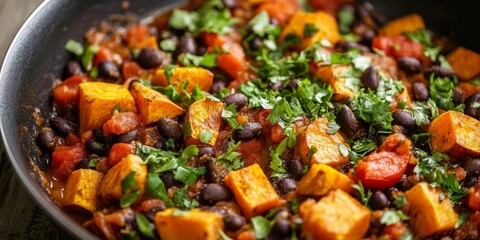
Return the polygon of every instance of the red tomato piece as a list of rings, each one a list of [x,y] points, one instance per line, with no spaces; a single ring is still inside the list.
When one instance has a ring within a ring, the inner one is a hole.
[[[122,73],[125,80],[126,80],[133,77],[140,77],[141,75],[142,68],[135,62],[131,61],[129,62],[125,62],[122,67]]]
[[[128,155],[130,154],[134,154],[135,152],[135,146],[131,144],[123,143],[116,143],[111,147],[108,158],[108,162],[110,167],[112,167],[115,165]]]
[[[70,77],[65,80],[59,85],[55,87],[53,91],[53,95],[55,103],[62,107],[63,107],[69,104],[74,105],[76,105],[78,101],[79,88],[78,85],[84,82],[87,82],[88,80],[89,79],[84,76],[76,75]]]
[[[393,224],[385,227],[382,233],[381,237],[385,237],[383,238],[388,239],[394,240],[401,239],[405,234],[408,230],[407,226],[403,223],[402,222],[398,222],[398,223]]]
[[[138,25],[136,26],[130,27],[127,31],[125,35],[125,41],[131,46],[138,44],[146,38],[150,36],[149,30],[146,26],[142,25]]]
[[[386,55],[391,56],[395,58],[409,57],[413,57],[422,60],[425,58],[423,51],[423,46],[419,43],[412,40],[404,36],[378,36],[373,39],[372,43],[372,47],[384,51]]]
[[[265,11],[282,26],[286,25],[290,19],[297,10],[299,10],[300,6],[299,1],[295,0],[275,0],[271,1],[268,1],[262,4],[258,7],[257,12],[258,13],[262,11]]]
[[[52,176],[59,179],[63,180],[67,179],[70,175],[76,168],[77,163],[88,156],[88,154],[86,149],[83,147],[77,147],[59,146],[55,148],[55,149],[52,155],[51,170]]]
[[[272,127],[271,132],[271,139],[272,143],[277,144],[281,142],[282,140],[286,138],[286,136],[284,132],[284,129],[277,123]]]
[[[245,58],[245,54],[243,49],[241,45],[237,43],[227,43],[228,47],[228,53],[221,54],[217,56],[218,67],[232,77],[237,78],[241,72],[242,72],[246,69]]]
[[[113,59],[113,54],[111,50],[107,48],[100,48],[96,53],[93,61],[93,65],[96,66],[102,62],[108,60],[108,61],[112,61]]]
[[[469,208],[473,211],[479,211],[480,209],[480,184],[477,184],[475,187],[470,189],[468,195],[468,204]]]
[[[113,115],[110,120],[107,121],[103,126],[103,132],[105,136],[108,136],[112,134],[117,134],[117,135],[126,133],[139,127],[141,123],[140,119],[139,118],[136,113],[130,112],[121,112]]]

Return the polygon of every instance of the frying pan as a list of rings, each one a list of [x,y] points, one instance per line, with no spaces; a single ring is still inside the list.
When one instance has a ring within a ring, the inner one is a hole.
[[[55,78],[62,76],[63,67],[70,57],[63,47],[68,39],[82,39],[84,33],[92,26],[96,25],[103,19],[112,14],[125,13],[121,8],[121,0],[46,0],[29,18],[18,33],[10,47],[4,61],[0,75],[0,130],[8,157],[14,170],[26,189],[37,203],[56,223],[73,236],[82,239],[91,239],[96,237],[86,230],[55,205],[48,194],[41,186],[31,165],[32,161],[42,170],[47,169],[48,163],[40,154],[35,145],[35,134],[39,128],[33,114],[47,120],[52,111],[51,90]],[[400,1],[373,0],[369,1],[381,12],[385,13],[390,19],[414,12],[420,13],[425,19],[428,26],[451,38],[459,44],[478,52],[480,44],[476,44],[479,33],[473,20],[477,14],[474,0],[460,0],[456,1],[436,0],[404,0]],[[143,16],[147,16],[157,10],[182,3],[184,1],[166,0],[136,0],[131,2],[128,11]]]

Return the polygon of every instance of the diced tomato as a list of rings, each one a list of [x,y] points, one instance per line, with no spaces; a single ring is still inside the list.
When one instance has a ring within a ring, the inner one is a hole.
[[[254,119],[262,125],[262,134],[267,142],[267,143],[271,142],[271,138],[272,126],[270,122],[267,119],[268,116],[271,111],[272,110],[263,110],[259,112],[254,116]]]
[[[257,14],[258,13],[262,11],[265,11],[282,26],[286,25],[295,12],[300,8],[299,2],[296,0],[274,0],[272,1],[268,1],[265,3],[261,4],[257,10]]]
[[[131,144],[123,143],[116,143],[111,147],[108,159],[109,166],[112,167],[115,165],[128,155],[130,154],[134,154],[135,152],[135,146]]]
[[[407,226],[403,223],[401,222],[399,222],[394,224],[386,226],[385,227],[382,232],[382,235],[380,235],[386,239],[389,239],[394,240],[401,239],[401,237],[405,235],[406,231],[408,231],[408,230]]]
[[[411,142],[402,135],[398,134],[395,134],[388,137],[384,143],[379,148],[376,152],[372,153],[363,159],[359,161],[356,170],[358,178],[362,183],[364,187],[381,190],[388,188],[396,184],[400,179],[402,175],[406,170],[410,156],[411,146]]]
[[[327,12],[333,16],[334,16],[343,4],[350,2],[351,1],[343,0],[309,0],[308,2],[310,6],[316,10],[326,11]]]
[[[272,127],[271,132],[271,137],[272,143],[277,144],[281,142],[282,140],[286,138],[286,136],[284,133],[284,129],[277,123]]]
[[[237,152],[238,152],[244,155],[251,154],[260,154],[260,153],[262,149],[262,144],[261,140],[257,139],[251,139],[253,140],[242,141],[239,146],[237,150]]]
[[[246,65],[245,54],[243,49],[241,45],[237,43],[227,43],[228,47],[227,51],[228,53],[221,54],[217,56],[218,67],[234,78],[237,78],[241,72],[242,72],[246,69]]]
[[[386,55],[391,56],[395,58],[409,57],[413,57],[421,60],[425,59],[423,51],[423,46],[419,43],[412,40],[404,36],[378,36],[373,39],[372,43],[372,47],[384,51]]]
[[[135,25],[137,26],[130,27],[127,31],[125,35],[125,41],[131,46],[135,45],[141,42],[146,38],[150,36],[149,30],[146,26],[142,25]]]
[[[468,193],[468,204],[469,208],[473,211],[479,211],[480,209],[480,184],[477,184],[475,187],[470,189]]]
[[[77,135],[70,133],[65,137],[65,139],[66,145],[71,146],[75,146],[77,144],[81,143],[81,137],[80,139]]]
[[[70,77],[63,81],[63,83],[55,87],[53,91],[53,95],[55,103],[62,107],[63,107],[69,104],[74,105],[76,105],[78,101],[79,87],[77,86],[81,83],[89,81],[87,80],[89,79],[84,76],[76,75]]]
[[[93,61],[93,65],[96,66],[102,62],[107,60],[112,61],[113,59],[113,54],[111,50],[107,48],[100,48],[96,53]]]
[[[226,36],[221,35],[213,33],[202,33],[202,38],[206,46],[212,51],[214,48],[215,47],[221,48],[228,40]]]
[[[75,169],[78,162],[87,157],[88,154],[86,149],[83,147],[77,147],[59,146],[55,148],[55,149],[52,155],[51,170],[52,176],[59,179],[63,180],[67,179],[70,175]]]
[[[135,113],[131,112],[121,112],[113,115],[110,120],[107,121],[103,126],[103,132],[105,136],[108,136],[112,134],[117,134],[117,135],[126,133],[139,127],[141,123],[139,117]]]
[[[134,77],[140,77],[141,75],[142,68],[136,62],[130,61],[129,62],[125,62],[122,67],[122,73],[125,80]]]

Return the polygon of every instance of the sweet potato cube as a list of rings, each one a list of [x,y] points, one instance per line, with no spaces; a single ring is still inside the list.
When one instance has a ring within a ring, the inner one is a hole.
[[[380,35],[389,36],[393,36],[400,35],[407,32],[414,32],[421,29],[425,29],[425,25],[423,20],[421,16],[417,14],[411,14],[394,20],[388,23],[378,31]]]
[[[79,102],[80,133],[100,127],[112,116],[113,109],[118,105],[120,109],[125,111],[136,112],[135,102],[133,98],[130,94],[127,88],[121,85],[101,82],[87,82],[79,85],[80,89]]]
[[[416,185],[405,194],[407,200],[410,206],[409,216],[411,225],[412,225],[417,236],[422,238],[427,236],[452,230],[458,220],[458,217],[453,208],[448,198],[441,199],[440,195],[441,190],[432,188],[429,184],[423,182]]]
[[[122,160],[110,169],[106,174],[102,180],[99,188],[98,192],[101,198],[107,200],[120,199],[122,195],[122,191],[121,186],[122,181],[130,172],[135,171],[135,182],[136,188],[140,190],[141,194],[143,193],[146,185],[147,166],[146,165],[141,158],[133,154],[129,154]]]
[[[473,118],[462,113],[454,111],[447,111],[431,122],[428,132],[433,135],[430,142],[433,150],[449,155],[452,159],[456,159],[480,157],[480,121]]]
[[[191,211],[181,211],[171,208],[158,212],[155,216],[155,224],[161,239],[166,240],[186,239],[193,240],[215,240],[220,239],[219,230],[223,228],[223,216],[217,213],[201,211],[197,209],[189,210]],[[179,211],[179,213],[175,212]]]
[[[97,203],[96,199],[97,195],[97,191],[103,176],[101,172],[89,169],[80,169],[73,172],[69,177],[65,186],[63,202],[61,203],[65,206],[70,207],[76,209],[80,209],[89,211],[94,212],[97,207]]]
[[[326,12],[319,11],[314,13],[306,12],[297,12],[293,15],[288,24],[283,30],[280,36],[280,40],[284,40],[288,35],[293,34],[301,38],[302,42],[301,43],[300,48],[304,49],[308,47],[321,40],[327,40],[333,45],[341,39],[336,20]],[[310,31],[311,36],[305,36],[305,32],[308,34],[309,30],[304,28],[313,27]]]
[[[296,190],[296,194],[299,195],[313,197],[320,197],[326,195],[330,190],[341,189],[346,192],[350,192],[352,187],[352,180],[347,176],[341,173],[335,169],[327,165],[323,164],[313,164],[310,169],[307,173],[302,179],[297,186]]]
[[[244,215],[249,218],[263,213],[274,207],[281,206],[284,202],[280,199],[275,190],[267,178],[258,164],[254,164],[250,166],[236,171],[230,172],[225,178],[225,183],[232,191]]]
[[[158,69],[155,74],[152,80],[152,84],[162,86],[173,85],[177,91],[182,92],[182,86],[184,83],[184,81],[187,81],[186,91],[191,93],[194,89],[197,84],[201,90],[208,92],[212,86],[214,74],[207,69],[196,67],[177,67],[172,70],[172,75],[168,81],[164,69]]]
[[[362,205],[348,194],[341,190],[338,189],[331,192],[315,204],[313,200],[308,200],[301,204],[300,209],[300,215],[302,216],[304,223],[302,230],[302,237],[309,239],[323,239],[327,240],[332,239],[349,239],[353,240],[357,239],[361,239],[369,228],[371,213],[366,207]]]
[[[206,99],[202,99],[192,104],[189,108],[186,114],[184,126],[185,130],[185,141],[187,145],[195,144],[199,144],[201,141],[201,137],[203,134],[203,141],[213,146],[215,145],[218,134],[220,129],[221,121],[221,116],[223,109],[223,103],[216,101]]]
[[[338,132],[332,135],[327,133],[328,127],[328,119],[324,117],[315,120],[308,126],[304,132],[300,134],[297,145],[296,150],[301,157],[304,163],[312,165],[316,163],[322,163],[334,167],[336,167],[346,163],[349,161],[348,156],[343,156],[340,151],[340,147],[346,147],[348,150],[349,146]],[[316,152],[309,159],[309,151],[316,149]]]
[[[352,89],[348,87],[347,78],[342,74],[349,69],[347,64],[337,64],[333,65],[323,66],[317,70],[316,75],[323,80],[327,82],[332,86],[334,95],[333,94],[333,99],[338,101],[342,100],[346,98],[352,98],[357,95]]]
[[[158,121],[160,118],[165,117],[174,118],[184,113],[184,109],[180,107],[174,103],[167,97],[161,93],[156,91],[137,82],[133,82],[130,87],[130,92],[135,100],[136,106],[144,124],[147,124]]]
[[[467,81],[472,79],[480,74],[480,54],[470,50],[462,47],[459,47],[456,49],[447,56],[447,60],[450,64],[456,73],[459,79],[463,81]]]

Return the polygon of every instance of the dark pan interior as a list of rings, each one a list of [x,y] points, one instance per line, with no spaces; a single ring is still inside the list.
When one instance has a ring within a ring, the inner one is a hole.
[[[0,127],[6,150],[14,168],[27,190],[42,208],[61,226],[74,236],[84,239],[95,237],[73,221],[57,207],[53,203],[46,192],[41,188],[31,167],[29,159],[33,160],[41,169],[46,169],[48,163],[41,159],[35,145],[35,132],[39,129],[33,115],[37,107],[40,118],[47,119],[51,111],[51,88],[55,79],[61,76],[64,65],[70,56],[64,51],[63,46],[68,39],[82,39],[83,34],[92,26],[97,24],[111,14],[124,13],[121,9],[121,0],[50,0],[43,3],[41,7],[33,14],[18,34],[11,46],[5,59],[0,78],[0,105],[1,123]],[[474,1],[404,0],[400,1],[372,0],[376,8],[387,14],[390,19],[413,12],[418,12],[424,16],[428,26],[454,38],[457,42],[470,48],[478,51],[480,44],[475,44],[478,38],[478,30],[475,30],[475,12],[478,8],[474,7]],[[145,16],[163,7],[183,2],[172,0],[135,0],[130,2],[130,12]]]

